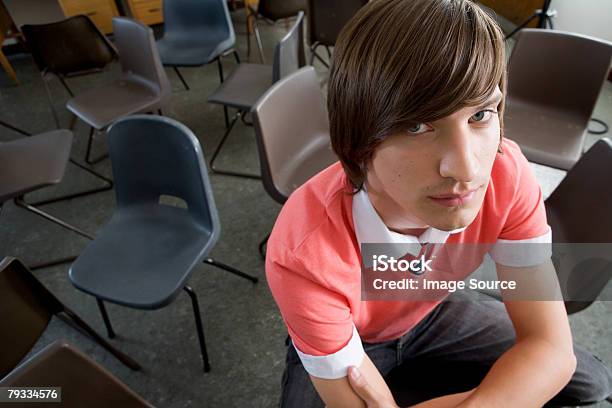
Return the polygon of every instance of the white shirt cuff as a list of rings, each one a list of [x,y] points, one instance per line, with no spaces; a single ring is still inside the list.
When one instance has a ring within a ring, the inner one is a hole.
[[[332,354],[321,356],[315,356],[306,354],[302,352],[293,344],[302,363],[306,371],[311,375],[318,378],[327,379],[336,379],[346,377],[349,366],[360,366],[363,360],[365,353],[360,337],[354,325],[353,326],[353,334],[348,344],[338,351]]]
[[[533,238],[521,240],[512,240],[498,239],[489,251],[490,256],[496,263],[511,267],[527,267],[541,264],[552,257],[552,233],[549,225],[548,232],[540,236]]]

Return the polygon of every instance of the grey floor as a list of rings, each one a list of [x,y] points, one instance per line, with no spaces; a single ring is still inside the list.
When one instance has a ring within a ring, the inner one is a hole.
[[[271,228],[280,207],[268,197],[259,181],[212,175],[211,179],[222,226],[221,240],[212,252],[213,257],[256,275],[262,280],[256,285],[209,266],[201,266],[193,274],[191,284],[199,295],[212,367],[211,373],[203,374],[190,302],[186,295],[181,295],[168,307],[155,311],[142,311],[109,305],[108,310],[119,336],[111,342],[143,364],[145,370],[138,372],[130,371],[97,346],[59,321],[53,321],[35,350],[58,338],[64,338],[77,345],[150,402],[161,407],[271,407],[277,403],[285,355],[285,329],[265,281],[264,264],[257,253],[257,243]],[[8,203],[0,219],[0,254],[18,257],[29,263],[63,255],[78,254],[88,242]],[[173,87],[172,108],[167,114],[191,127],[200,140],[205,154],[211,151],[224,132],[222,108],[207,104],[206,99],[218,84],[217,66],[183,69],[192,90],[185,91],[173,71],[167,71]],[[35,134],[55,128],[41,81],[29,55],[18,55],[11,58],[23,85],[15,87],[5,75],[0,74],[0,118]],[[570,319],[575,339],[608,363],[612,363],[611,319],[612,303],[598,302]],[[46,210],[94,234],[108,220],[114,207],[114,193],[109,192],[47,206]],[[39,280],[102,334],[104,327],[93,299],[73,288],[67,277],[68,265],[36,271]],[[220,165],[244,170],[259,171],[253,129],[238,125],[226,147]],[[94,185],[97,181],[70,166],[61,185],[32,195],[32,198],[53,196],[62,192],[75,191]],[[115,65],[109,72],[69,80],[76,93],[116,76],[119,68]],[[606,82],[594,115],[612,125],[612,83]],[[535,165],[533,166],[547,196],[563,178],[563,172]],[[274,26],[263,24],[262,31],[267,59],[271,61],[273,44],[285,33],[285,26],[281,23]],[[82,161],[88,129],[80,122],[76,128],[72,156]],[[246,61],[246,39],[242,15],[236,17],[238,50]],[[68,124],[69,117],[63,106],[67,98],[57,83],[52,88],[63,123]],[[0,127],[0,141],[12,140],[20,136]],[[101,154],[105,150],[104,136],[100,135],[94,149]],[[110,175],[110,164],[108,160],[96,166],[97,170]],[[317,66],[323,84],[326,71],[322,66]],[[226,58],[227,72],[234,66],[232,58]]]

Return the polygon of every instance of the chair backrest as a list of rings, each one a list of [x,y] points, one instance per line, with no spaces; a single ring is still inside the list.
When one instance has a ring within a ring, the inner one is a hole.
[[[553,243],[573,245],[558,245],[553,248],[555,253],[559,251],[559,256],[564,256],[564,265],[557,265],[557,272],[566,295],[566,308],[569,314],[575,313],[588,307],[603,291],[612,276],[612,264],[602,251],[607,252],[607,246],[596,245],[612,243],[612,216],[609,210],[612,206],[612,140],[605,138],[596,142],[581,158],[545,202],[548,222],[552,229]]]
[[[609,210],[612,206],[612,143],[610,139],[604,138],[599,140],[588,150],[568,173],[559,185],[545,201],[548,220],[553,232],[553,241],[561,243],[612,243],[612,215]]]
[[[167,101],[170,96],[171,90],[169,82],[159,56],[152,29],[145,25],[132,19],[120,17],[115,17],[113,21],[114,34],[123,76],[138,80],[147,85],[155,92],[159,94],[163,100]]]
[[[43,387],[51,385],[61,387],[65,390],[61,397],[62,406],[68,407],[85,406],[90,408],[123,407],[135,408],[140,407],[153,407],[151,405],[115,377],[102,366],[73,346],[63,341],[59,340],[44,348],[22,364],[0,381],[0,387]]]
[[[310,66],[305,67],[274,84],[260,99],[252,110],[259,151],[264,187],[271,197],[280,203],[284,202],[292,192],[311,177],[337,160],[330,145],[328,116],[314,68]]]
[[[163,4],[164,14],[164,36],[168,36],[185,37],[191,41],[197,43],[199,38],[205,39],[209,42],[216,39],[220,44],[219,53],[234,46],[235,42],[235,35],[229,11],[226,0],[164,0]]]
[[[289,31],[279,42],[275,48],[273,66],[273,83],[296,71],[305,65],[304,45],[303,36],[303,26],[304,12],[300,11],[297,16],[296,20]]]
[[[115,59],[117,55],[115,48],[88,17],[84,15],[78,15],[58,22],[36,25],[23,25],[21,29],[36,65],[43,72],[50,72],[60,75],[64,75],[103,68]]]
[[[134,115],[115,122],[108,131],[108,144],[114,179],[118,211],[123,211],[135,206],[154,208],[160,206],[160,198],[167,197],[171,199],[177,198],[184,201],[191,216],[201,227],[212,233],[214,241],[218,238],[220,226],[201,146],[195,135],[184,125],[170,118],[150,115]]]
[[[331,46],[335,45],[338,36],[344,26],[356,13],[361,7],[368,3],[368,0],[336,0],[332,1],[326,0],[308,0],[308,13],[309,41],[311,45],[317,43],[322,45]]]
[[[15,258],[5,257],[0,263],[0,321],[0,378],[4,377],[10,371],[28,354],[47,326],[53,314],[57,313],[62,307],[55,297],[36,279],[25,265]]]
[[[522,29],[509,59],[508,72],[508,98],[560,111],[565,116],[573,117],[577,124],[586,127],[609,69],[612,57],[612,43],[582,35],[554,30]]]
[[[274,21],[285,18],[291,17],[297,15],[299,11],[306,11],[307,6],[305,0],[260,0],[258,4],[258,14],[270,20]]]

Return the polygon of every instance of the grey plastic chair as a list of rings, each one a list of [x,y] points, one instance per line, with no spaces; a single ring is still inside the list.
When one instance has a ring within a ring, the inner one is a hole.
[[[122,72],[120,78],[108,84],[88,90],[69,100],[66,107],[83,121],[90,126],[90,130],[86,156],[87,163],[93,164],[101,160],[100,158],[94,160],[90,157],[93,139],[94,130],[102,130],[118,119],[131,114],[149,112],[156,112],[161,115],[168,105],[170,97],[170,86],[158,54],[152,30],[147,26],[134,20],[126,18],[113,18],[113,29]]]
[[[128,356],[112,346],[73,311],[66,306],[41,284],[26,266],[16,258],[6,257],[0,260],[0,317],[2,321],[0,328],[0,378],[4,377],[22,361],[36,344],[45,331],[52,317],[57,317],[72,327],[85,334],[128,367],[134,370],[139,370],[141,366]]]
[[[5,202],[12,200],[16,205],[49,221],[89,239],[93,239],[93,236],[74,226],[42,210],[34,204],[26,202],[25,197],[27,193],[60,183],[63,177],[66,166],[69,161],[86,171],[92,172],[69,157],[73,138],[72,132],[65,130],[58,130],[36,135],[27,137],[4,143],[0,143],[0,212]],[[73,256],[36,263],[30,267],[36,269],[48,267],[72,261],[76,258]],[[21,131],[11,126],[15,130]]]
[[[220,226],[201,148],[197,138],[187,127],[169,118],[144,115],[137,115],[119,120],[108,131],[109,151],[116,185],[117,207],[111,219],[77,259],[70,269],[69,276],[75,287],[96,297],[110,337],[115,335],[102,300],[139,309],[156,309],[169,305],[184,288],[191,298],[205,371],[210,370],[197,296],[187,283],[192,272],[202,262],[213,265],[256,283],[258,279],[208,257],[220,234]]]
[[[220,81],[224,82],[223,74],[222,57],[233,53],[237,63],[241,63],[238,54],[234,48],[235,44],[235,35],[226,0],[164,0],[163,4],[164,18],[164,35],[157,43],[161,60],[165,66],[172,66],[187,91],[189,86],[179,71],[179,67],[194,67],[208,64],[217,60],[219,71]]]
[[[251,21],[256,40],[261,61],[264,65],[266,63],[258,24],[261,19],[267,20],[275,23],[279,20],[294,17],[301,11],[306,12],[307,7],[305,0],[259,0],[258,4],[256,9],[251,8],[247,20],[247,28]],[[251,48],[251,33],[247,31],[247,55],[250,56]]]
[[[92,408],[120,407],[125,408],[150,408],[154,407],[138,395],[99,364],[76,348],[63,340],[59,340],[49,345],[21,364],[4,378],[0,380],[0,387],[61,387],[61,407],[66,408],[74,408],[86,406]],[[34,407],[39,404],[33,403]]]
[[[315,70],[312,66],[308,66],[278,81],[261,97],[252,110],[264,187],[270,196],[280,204],[284,204],[291,193],[313,176],[338,160],[331,147],[327,109],[320,89]],[[269,238],[269,233],[259,244],[260,255],[264,256],[263,247]]]
[[[568,170],[575,164],[582,154],[586,130],[600,91],[608,73],[612,57],[612,43],[581,35],[554,30],[524,29],[520,32],[509,62],[507,104],[505,119],[505,135],[519,144],[524,154],[530,161],[561,169]]]
[[[280,40],[275,49],[273,66],[266,65],[241,63],[208,99],[208,102],[233,108],[237,110],[220,142],[215,149],[209,163],[211,171],[215,173],[246,178],[261,179],[260,175],[245,173],[215,168],[215,161],[237,120],[250,111],[257,101],[270,87],[274,83],[299,69],[303,64],[303,24],[304,12],[299,12],[296,21],[288,33]]]
[[[324,0],[308,0],[308,17],[309,39],[311,56],[309,64],[312,65],[315,57],[325,66],[329,66],[328,62],[316,52],[319,46],[325,46],[329,59],[331,59],[331,52],[329,47],[334,46],[342,29],[361,7],[368,3],[368,0],[336,0],[332,1]]]

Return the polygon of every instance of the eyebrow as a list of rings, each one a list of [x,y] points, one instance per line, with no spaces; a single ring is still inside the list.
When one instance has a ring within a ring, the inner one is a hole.
[[[498,103],[501,102],[503,95],[502,93],[498,93],[489,97],[486,101],[481,104],[478,105],[479,108],[482,107],[488,106],[494,103]]]

